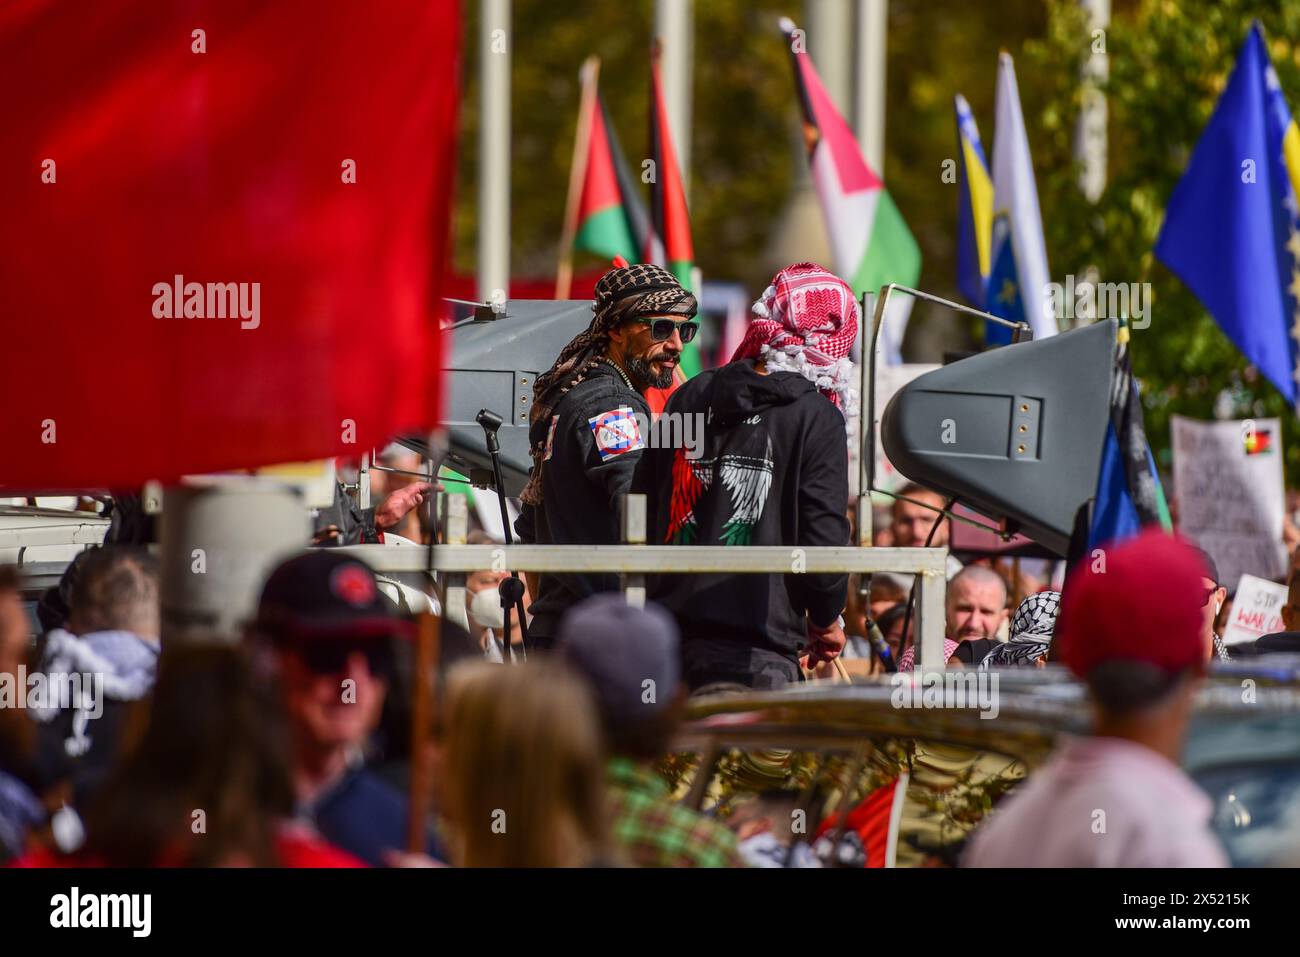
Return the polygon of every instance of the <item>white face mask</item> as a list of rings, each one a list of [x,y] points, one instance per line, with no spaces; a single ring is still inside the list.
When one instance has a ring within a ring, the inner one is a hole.
[[[474,593],[468,607],[468,616],[476,626],[498,630],[504,628],[504,610],[501,606],[500,596],[496,587],[488,587]]]

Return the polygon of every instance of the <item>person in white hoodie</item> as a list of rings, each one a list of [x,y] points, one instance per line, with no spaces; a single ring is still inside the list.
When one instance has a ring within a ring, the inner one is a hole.
[[[69,596],[69,613],[65,628],[55,628],[45,634],[39,668],[48,692],[31,713],[38,723],[38,759],[44,777],[51,782],[71,781],[76,799],[83,798],[97,786],[113,759],[126,706],[147,696],[153,688],[160,648],[159,571],[156,559],[143,548],[112,545],[98,548],[79,562]]]

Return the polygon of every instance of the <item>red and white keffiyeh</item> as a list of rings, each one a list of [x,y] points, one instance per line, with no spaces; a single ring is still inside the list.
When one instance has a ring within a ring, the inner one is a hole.
[[[858,332],[859,308],[851,286],[816,263],[802,262],[787,267],[778,272],[770,285],[753,305],[754,318],[731,361],[744,358],[763,359],[770,371],[795,371],[805,376],[847,416],[856,412],[856,392],[853,388],[852,363],[848,357]]]

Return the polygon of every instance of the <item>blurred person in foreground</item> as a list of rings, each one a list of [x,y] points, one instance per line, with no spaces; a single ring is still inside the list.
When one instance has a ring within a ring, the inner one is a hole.
[[[51,690],[61,684],[75,692],[74,675],[81,686],[81,694],[53,696],[30,712],[39,725],[38,761],[47,782],[71,782],[77,800],[83,800],[101,784],[119,744],[122,719],[130,704],[145,698],[153,689],[160,647],[159,567],[157,559],[141,546],[109,545],[90,550],[79,561],[69,592],[69,609],[65,626],[45,633],[39,667]]]
[[[17,696],[25,692],[18,681],[30,653],[30,628],[22,605],[19,574],[13,566],[0,566],[0,865],[22,853],[26,847],[28,833],[42,824],[47,817],[40,797],[42,787],[35,763],[36,730],[25,708],[17,707]]]
[[[984,566],[972,565],[962,569],[949,583],[945,602],[945,635],[943,656],[953,666],[975,664],[992,650],[999,630],[1008,617],[1006,583],[996,572]],[[913,671],[916,648],[913,642],[903,653],[899,661],[899,671]]]
[[[314,826],[328,840],[374,867],[386,862],[389,852],[400,852],[406,845],[408,799],[366,766],[366,745],[379,720],[395,671],[393,641],[411,634],[412,626],[396,616],[394,605],[379,592],[373,569],[352,557],[328,549],[314,551],[283,561],[266,580],[249,640],[270,653],[287,713],[292,742],[291,775],[298,817]],[[425,850],[436,859],[442,852],[430,833]]]
[[[648,263],[610,269],[596,284],[591,325],[563,348],[552,367],[535,380],[529,435],[533,465],[521,497],[523,508],[515,526],[523,544],[617,544],[619,540],[619,497],[630,490],[634,469],[648,441],[642,430],[651,415],[644,394],[648,389],[670,387],[683,349],[698,330],[696,297],[665,269]],[[553,645],[560,617],[569,606],[595,592],[618,590],[618,578],[612,574],[542,576],[536,580],[529,645],[544,649]]]
[[[1069,576],[1056,634],[1060,659],[1087,685],[1094,716],[1093,735],[1080,738],[1066,737],[1053,756],[992,812],[975,832],[963,859],[966,866],[1071,867],[1224,867],[1227,858],[1209,828],[1212,803],[1177,764],[1207,664],[1202,634],[1206,568],[1195,548],[1160,531],[1149,531],[1106,550],[1105,571],[1094,571],[1092,563],[1080,563]]]
[[[607,806],[611,812],[612,834],[619,853],[631,864],[643,867],[718,867],[745,866],[732,832],[716,821],[672,800],[654,765],[667,751],[683,713],[684,690],[680,684],[679,639],[676,623],[662,608],[652,604],[643,609],[628,606],[620,594],[595,595],[568,611],[561,622],[558,649],[564,661],[586,679],[594,697],[608,756],[605,773]]]
[[[986,670],[1018,666],[1045,667],[1060,607],[1061,593],[1056,591],[1045,591],[1026,596],[1017,608],[1011,623],[1009,641],[1000,643],[979,662],[979,670]]]
[[[38,848],[14,865],[33,867],[66,866],[146,867],[157,866],[214,866],[357,867],[363,864],[292,821],[294,801],[288,762],[289,744],[281,711],[272,691],[258,678],[242,648],[194,645],[170,648],[164,656],[152,699],[134,704],[126,722],[123,754],[85,813],[86,841],[79,851],[66,855]]]
[[[454,668],[448,678],[441,729],[437,780],[447,825],[451,864],[464,867],[579,867],[612,865],[602,790],[602,752],[598,721],[586,683],[555,659],[536,659],[509,667],[496,667],[485,662],[467,662]]]
[[[634,485],[647,493],[647,537],[654,544],[725,545],[844,546],[849,543],[846,419],[856,401],[849,351],[858,331],[858,304],[845,282],[814,263],[799,263],[780,270],[753,308],[755,314],[730,363],[695,376],[672,393],[665,416],[697,417],[705,423],[703,447],[693,459],[685,448],[653,448],[644,452]],[[682,627],[684,674],[688,687],[732,681],[763,689],[781,687],[800,678],[801,657],[811,666],[838,657],[846,641],[841,614],[847,598],[847,576],[839,573],[805,573],[793,566],[789,575],[722,573],[656,576],[651,583],[652,596],[675,616]]]

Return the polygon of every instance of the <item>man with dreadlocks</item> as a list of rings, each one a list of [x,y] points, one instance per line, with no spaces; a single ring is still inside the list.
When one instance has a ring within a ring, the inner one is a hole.
[[[664,412],[704,416],[703,449],[647,449],[638,468],[635,490],[647,492],[648,536],[653,544],[841,546],[849,543],[846,416],[853,411],[852,369],[848,354],[858,329],[858,308],[851,287],[818,265],[800,262],[780,271],[754,307],[755,317],[729,365],[697,375],[674,392]],[[846,574],[803,574],[796,566],[789,575],[663,575],[649,583],[654,597],[677,616],[682,630],[683,678],[692,689],[716,682],[735,682],[758,688],[779,687],[799,677],[799,658],[807,653],[810,665],[837,657],[845,642],[841,613],[848,595]]]
[[[552,368],[535,381],[529,433],[534,466],[521,497],[524,507],[515,528],[524,542],[544,544],[617,544],[619,496],[629,491],[636,462],[647,445],[640,425],[651,420],[645,390],[670,387],[683,347],[697,333],[697,299],[666,270],[651,264],[620,265],[606,273],[596,285],[592,323],[563,349]],[[550,648],[561,615],[569,607],[595,592],[617,590],[617,575],[541,575],[533,602],[529,638],[533,647]]]

